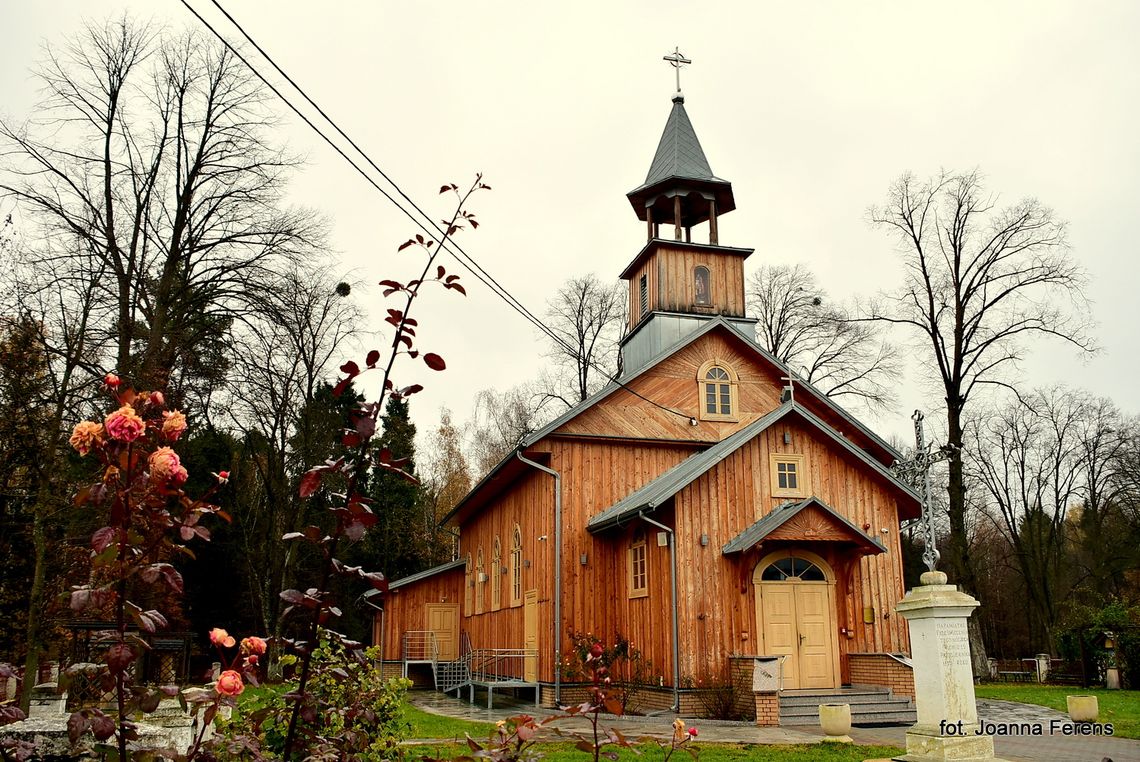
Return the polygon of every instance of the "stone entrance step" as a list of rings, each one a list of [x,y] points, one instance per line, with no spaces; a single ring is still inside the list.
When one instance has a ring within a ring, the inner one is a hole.
[[[784,726],[818,725],[818,708],[819,704],[850,704],[853,724],[857,726],[882,725],[912,725],[916,720],[915,707],[908,697],[895,696],[888,689],[854,689],[819,691],[790,691],[780,694],[780,724]]]

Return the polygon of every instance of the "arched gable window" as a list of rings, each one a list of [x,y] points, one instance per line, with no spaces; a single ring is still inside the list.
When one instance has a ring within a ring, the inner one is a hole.
[[[511,606],[522,606],[522,537],[520,528],[517,524],[514,529],[510,563]]]
[[[699,395],[700,419],[705,420],[738,421],[739,416],[736,373],[728,364],[720,360],[714,359],[703,364],[697,374]]]
[[[494,539],[491,565],[489,572],[491,579],[491,611],[498,611],[501,607],[502,569],[501,546],[500,539],[497,534]]]
[[[699,265],[694,270],[694,296],[696,304],[708,306],[712,304],[711,293],[711,282],[709,268],[703,265]]]
[[[464,607],[463,612],[465,617],[472,616],[474,595],[474,584],[471,553],[469,552],[465,556],[464,599]]]
[[[480,614],[484,613],[485,605],[485,584],[487,577],[485,572],[484,555],[482,546],[480,546],[477,552],[477,556],[475,572],[475,614]]]
[[[804,558],[789,556],[773,562],[764,569],[761,575],[761,580],[766,582],[771,581],[793,581],[826,582],[827,578],[823,570],[814,563]]]
[[[628,566],[628,586],[630,598],[644,597],[648,595],[648,576],[646,535],[644,529],[638,528],[633,533],[629,549]]]

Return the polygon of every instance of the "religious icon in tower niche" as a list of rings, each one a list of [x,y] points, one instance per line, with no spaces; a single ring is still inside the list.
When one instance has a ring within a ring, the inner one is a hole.
[[[698,305],[711,305],[710,274],[708,268],[703,266],[699,266],[694,270],[695,288],[695,300]]]

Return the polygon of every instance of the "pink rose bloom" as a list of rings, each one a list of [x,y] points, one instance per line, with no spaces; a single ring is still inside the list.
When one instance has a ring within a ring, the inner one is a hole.
[[[209,636],[211,643],[217,646],[229,648],[234,646],[235,642],[234,638],[228,634],[227,630],[220,628],[215,628],[210,631]]]
[[[104,430],[101,424],[90,421],[82,421],[76,425],[69,440],[72,447],[78,451],[81,456],[86,456],[92,448],[102,441]]]
[[[155,391],[150,394],[149,401],[152,404],[158,407],[162,407],[165,403],[164,396],[161,391]]]
[[[176,441],[185,431],[187,427],[187,421],[185,415],[179,411],[163,411],[164,421],[162,427],[162,431],[163,437],[170,441]]]
[[[118,376],[113,373],[107,373],[104,378],[104,384],[108,387],[113,389],[117,387],[122,383]]]
[[[178,454],[169,447],[161,447],[149,456],[148,461],[151,481],[157,483],[165,483],[169,482],[184,483],[186,479],[186,473],[185,468],[181,466]]]
[[[230,696],[236,696],[241,694],[245,688],[240,674],[234,670],[225,670],[220,675],[215,685],[216,691],[220,694]]]
[[[170,478],[170,482],[172,485],[179,486],[184,485],[188,478],[188,473],[185,467],[180,465],[175,468]]]
[[[267,645],[265,640],[259,637],[252,636],[243,639],[241,643],[242,652],[249,654],[265,654]]]
[[[131,442],[139,438],[145,430],[146,424],[135,412],[132,407],[125,405],[106,417],[104,427],[108,435],[113,439],[124,442]]]
[[[687,732],[690,737],[695,737],[698,735],[698,731],[696,727],[689,727]]]

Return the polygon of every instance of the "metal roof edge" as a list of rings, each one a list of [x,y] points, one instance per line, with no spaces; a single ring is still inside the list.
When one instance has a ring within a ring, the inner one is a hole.
[[[620,523],[626,518],[646,508],[655,508],[663,501],[671,497],[722,461],[746,443],[794,410],[793,403],[785,403],[716,444],[687,458],[629,495],[587,521],[586,529],[592,533],[600,532]],[[628,501],[634,501],[623,507],[618,508]]]
[[[808,506],[815,504],[833,516],[849,529],[857,536],[866,540],[884,553],[888,552],[887,548],[876,538],[865,534],[853,523],[817,496],[813,495],[796,504],[783,508],[778,508],[767,514],[742,531],[722,547],[722,555],[726,555],[744,551],[761,539],[777,529]],[[777,521],[773,521],[771,527],[757,540],[743,539],[767,520],[772,519],[777,513],[781,514]]]
[[[442,573],[456,569],[465,565],[466,560],[461,558],[428,569],[391,582],[389,585],[389,590],[404,586],[436,575]]]
[[[901,459],[902,454],[876,433],[862,423],[843,407],[810,383],[796,377],[796,385],[805,388],[819,401],[831,409],[882,448],[896,460]],[[729,328],[739,337],[748,343],[766,359],[787,372],[789,376],[795,375],[789,367],[778,359],[756,341],[754,337],[750,337],[728,323]]]

